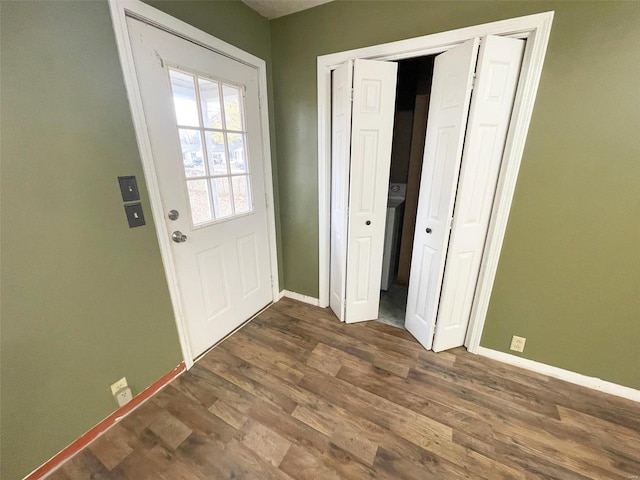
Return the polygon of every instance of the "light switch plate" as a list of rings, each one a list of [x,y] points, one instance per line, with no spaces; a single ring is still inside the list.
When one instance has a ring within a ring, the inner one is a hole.
[[[137,227],[145,225],[145,221],[141,203],[134,203],[125,205],[125,210],[129,226],[131,228]]]
[[[140,197],[136,179],[135,176],[119,176],[118,180],[120,187],[122,198],[124,202],[128,202],[140,200]]]

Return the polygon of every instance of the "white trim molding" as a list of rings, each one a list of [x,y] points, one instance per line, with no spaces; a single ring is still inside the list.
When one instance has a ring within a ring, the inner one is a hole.
[[[519,367],[578,385],[637,402],[640,402],[640,390],[635,389],[617,384],[594,377],[591,377],[571,371],[514,355],[479,346],[477,350],[477,354],[488,358]]]
[[[280,293],[280,298],[284,297],[296,300],[315,306],[319,306],[319,299],[309,296],[286,290],[282,290]]]
[[[495,277],[525,143],[547,48],[554,12],[537,14],[500,21],[394,42],[321,56],[317,60],[318,106],[319,275],[319,306],[326,307],[329,303],[330,253],[331,144],[331,73],[340,63],[358,58],[384,60],[399,60],[441,53],[472,38],[490,35],[498,35],[526,39],[526,46],[500,173],[474,300],[465,345],[473,353],[477,353]]]
[[[194,365],[194,359],[188,338],[185,320],[181,306],[180,295],[166,222],[149,137],[126,20],[128,16],[135,18],[256,69],[258,73],[259,83],[258,87],[261,100],[260,116],[263,147],[264,177],[267,206],[267,217],[272,287],[272,298],[275,303],[280,297],[278,272],[272,167],[268,114],[267,95],[266,65],[265,61],[146,4],[138,0],[109,0],[109,4],[115,36],[140,154],[162,259],[177,327],[183,358],[187,369]]]

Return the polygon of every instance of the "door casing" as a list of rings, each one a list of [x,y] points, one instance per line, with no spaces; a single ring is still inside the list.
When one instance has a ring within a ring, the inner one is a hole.
[[[344,62],[357,59],[400,60],[442,53],[472,38],[495,35],[526,39],[526,44],[519,82],[510,123],[483,255],[466,338],[465,345],[470,352],[477,353],[493,286],[525,143],[547,48],[554,12],[542,13],[453,30],[435,34],[321,56],[317,60],[318,104],[318,155],[319,227],[319,306],[327,307],[329,302],[331,165],[331,71]]]
[[[262,138],[264,177],[267,211],[267,219],[272,285],[272,300],[277,301],[280,297],[278,274],[274,201],[267,99],[266,66],[265,61],[137,0],[109,0],[109,6],[126,87],[148,192],[163,264],[168,285],[183,357],[186,367],[190,368],[195,363],[189,342],[186,327],[186,321],[181,308],[180,294],[167,227],[167,222],[162,204],[145,116],[126,23],[126,16],[135,18],[193,42],[203,47],[254,68],[258,71],[260,108],[260,119]]]

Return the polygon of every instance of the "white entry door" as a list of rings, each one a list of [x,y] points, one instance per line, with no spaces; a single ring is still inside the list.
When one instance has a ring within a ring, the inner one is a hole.
[[[191,354],[196,357],[272,301],[270,250],[268,232],[258,88],[258,74],[256,69],[132,18],[126,18],[159,187],[166,218],[154,220],[166,225],[166,235],[172,238],[173,267],[180,294],[180,313],[186,326]]]
[[[332,208],[330,306],[340,319],[349,323],[374,319],[378,317],[387,198],[391,152],[397,76],[397,63],[385,62],[358,59],[353,62],[353,73],[350,61],[333,72],[332,142]]]
[[[426,348],[438,351],[463,345],[467,329],[492,207],[524,50],[524,40],[493,36],[483,37],[479,55],[477,38],[436,57],[418,209],[407,308],[406,327]],[[474,70],[476,77],[476,86],[470,103]]]

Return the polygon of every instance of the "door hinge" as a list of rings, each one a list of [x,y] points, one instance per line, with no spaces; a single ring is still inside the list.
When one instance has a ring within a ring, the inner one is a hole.
[[[475,71],[473,74],[472,72],[471,90],[472,91],[474,90],[476,86],[477,78]]]
[[[350,101],[353,102],[354,100],[354,88],[351,88],[350,91]]]
[[[269,199],[268,193],[267,195],[265,192],[265,206],[268,207],[270,206]]]

